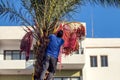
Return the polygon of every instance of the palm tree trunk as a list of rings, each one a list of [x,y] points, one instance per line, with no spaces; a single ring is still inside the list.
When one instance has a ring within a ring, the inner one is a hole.
[[[34,70],[34,75],[37,79],[38,80],[40,77],[42,70],[43,67],[42,64],[45,57],[45,50],[47,46],[48,42],[48,40],[46,36],[44,36],[40,39],[42,40],[36,41],[36,45],[35,43],[33,50],[35,57],[35,63],[34,68],[35,72]]]

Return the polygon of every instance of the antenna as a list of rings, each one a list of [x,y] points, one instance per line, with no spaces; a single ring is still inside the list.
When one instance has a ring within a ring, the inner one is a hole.
[[[94,25],[93,21],[94,23],[93,18],[93,7],[91,7],[91,24],[92,30],[91,28],[92,34],[92,38],[94,38]]]

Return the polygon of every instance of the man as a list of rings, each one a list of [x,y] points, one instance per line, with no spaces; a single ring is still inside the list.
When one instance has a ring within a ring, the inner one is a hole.
[[[52,80],[54,74],[56,69],[58,57],[60,49],[60,48],[64,42],[63,38],[62,40],[63,32],[64,31],[60,30],[57,32],[57,35],[53,34],[50,35],[49,38],[50,41],[47,47],[46,52],[46,56],[44,57],[46,57],[44,61],[43,62],[43,68],[40,78],[40,80],[44,80],[45,74],[48,69],[49,73],[49,76],[48,74],[47,80]]]

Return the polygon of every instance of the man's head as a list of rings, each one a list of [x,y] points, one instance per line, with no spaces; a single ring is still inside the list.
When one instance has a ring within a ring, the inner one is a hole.
[[[63,36],[63,31],[61,30],[60,29],[57,33],[57,37],[61,37],[60,38]]]

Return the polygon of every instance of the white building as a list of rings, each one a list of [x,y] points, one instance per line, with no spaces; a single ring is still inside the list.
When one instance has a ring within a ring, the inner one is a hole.
[[[74,54],[70,56],[62,56],[62,69],[63,70],[59,71],[59,66],[58,64],[58,69],[55,75],[55,80],[99,80],[97,79],[104,80],[120,80],[120,72],[119,74],[120,68],[120,61],[119,63],[120,57],[120,39],[118,38],[86,38],[86,39],[82,41],[82,49],[79,50],[79,54]],[[25,60],[25,56],[23,52],[23,54],[19,54],[19,51],[20,41],[24,35],[25,33],[25,31],[23,31],[22,27],[0,27],[0,80],[31,80],[31,75],[33,72],[33,55],[31,52],[31,56],[29,61],[27,63]]]
[[[86,39],[84,42],[85,49],[84,53],[85,57],[85,63],[83,71],[83,78],[84,76],[83,80],[99,80],[97,79],[102,80],[120,80],[120,71],[119,73],[120,69],[120,38],[97,38],[99,39],[95,38],[90,38],[92,39]]]

